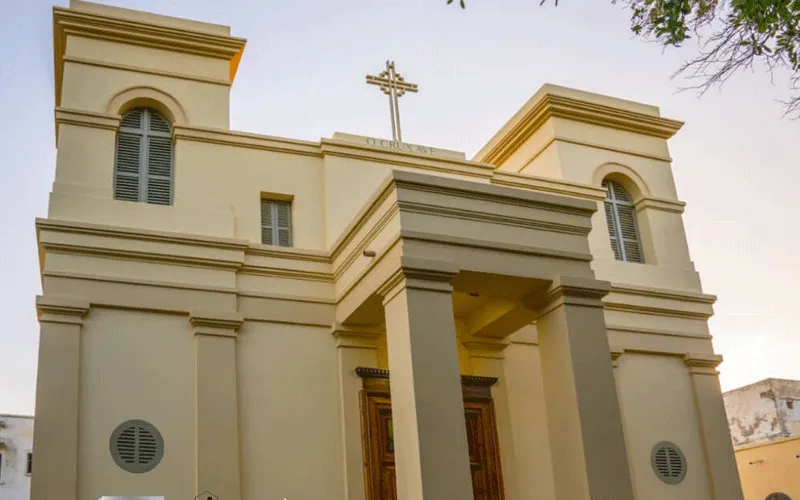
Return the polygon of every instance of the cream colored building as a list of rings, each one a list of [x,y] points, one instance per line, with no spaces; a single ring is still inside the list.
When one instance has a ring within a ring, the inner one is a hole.
[[[688,249],[666,141],[681,128],[681,122],[661,117],[656,107],[545,84],[476,155],[339,133],[314,143],[229,130],[229,94],[245,43],[226,27],[73,1],[70,8],[54,8],[57,165],[47,218],[37,220],[43,294],[37,300],[41,329],[32,499],[93,500],[102,496],[147,495],[186,500],[207,491],[223,500],[505,499],[510,500],[739,500],[742,496],[716,370],[721,358],[714,353],[707,324],[716,297],[704,293]]]
[[[723,397],[745,500],[785,500],[800,499],[800,475],[796,474],[800,463],[800,381],[770,378],[726,392]]]

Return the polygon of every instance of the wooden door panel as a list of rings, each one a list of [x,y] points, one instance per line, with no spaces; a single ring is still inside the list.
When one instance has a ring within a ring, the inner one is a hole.
[[[391,418],[391,401],[387,394],[378,394],[362,391],[362,425],[365,462],[365,480],[368,500],[396,500],[396,478],[395,474],[393,426]],[[494,417],[494,408],[491,400],[469,400],[465,403],[465,418],[474,500],[503,500],[503,491]]]

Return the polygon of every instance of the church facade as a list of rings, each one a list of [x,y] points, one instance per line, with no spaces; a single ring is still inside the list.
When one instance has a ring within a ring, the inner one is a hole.
[[[223,500],[412,500],[734,500],[743,499],[716,369],[722,359],[714,352],[707,324],[716,297],[704,293],[689,253],[666,142],[683,124],[661,116],[657,107],[545,84],[471,160],[461,152],[339,133],[315,143],[229,130],[229,94],[245,44],[226,27],[72,0],[69,8],[54,8],[56,170],[47,217],[36,220],[43,292],[36,302],[41,327],[31,499],[92,500],[105,496],[162,496],[169,500],[216,498]]]

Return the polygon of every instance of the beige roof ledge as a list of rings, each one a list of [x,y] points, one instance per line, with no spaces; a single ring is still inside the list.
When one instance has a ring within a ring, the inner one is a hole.
[[[682,122],[661,117],[657,107],[555,85],[547,83],[543,85],[525,104],[488,142],[475,156],[472,160],[499,166],[515,152],[531,135],[551,118],[556,117],[667,139],[673,136],[682,126]]]
[[[61,98],[61,89],[67,36],[96,39],[197,55],[229,61],[229,81],[233,83],[246,42],[245,39],[231,36],[229,27],[221,25],[177,18],[78,0],[71,0],[69,8],[53,7],[54,29],[54,51],[56,106],[60,106]]]

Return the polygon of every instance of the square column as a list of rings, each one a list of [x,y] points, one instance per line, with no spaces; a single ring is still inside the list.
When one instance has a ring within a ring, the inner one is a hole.
[[[89,303],[58,297],[38,296],[36,302],[40,326],[40,334],[35,413],[33,451],[36,462],[36,471],[31,478],[30,499],[35,500],[49,500],[55,498],[66,500],[77,500],[78,454],[81,327],[85,316],[89,310]]]
[[[362,445],[361,412],[360,392],[362,388],[362,379],[355,372],[357,367],[378,368],[378,341],[382,333],[374,329],[353,328],[335,324],[331,330],[336,340],[338,359],[344,474],[346,496],[348,500],[365,500],[364,459]]]
[[[196,344],[196,412],[197,494],[207,491],[222,499],[238,500],[241,495],[239,453],[238,411],[235,344],[236,332],[244,321],[238,313],[215,313],[193,312],[189,319],[195,330]]]
[[[611,289],[609,283],[588,279],[562,277],[555,281],[540,305],[537,323],[544,389],[551,448],[556,500],[633,500],[633,491],[618,400],[604,318],[602,297]]]
[[[710,489],[714,500],[743,500],[743,492],[736,462],[721,390],[719,382],[717,367],[722,361],[722,356],[707,354],[688,354],[683,358],[689,370],[693,388],[695,402],[698,413],[706,458]]]
[[[399,500],[471,500],[473,496],[457,348],[457,338],[453,314],[451,281],[459,271],[452,263],[403,257],[400,269],[377,292],[384,298],[394,433],[397,494]]]

